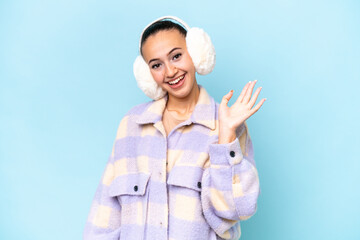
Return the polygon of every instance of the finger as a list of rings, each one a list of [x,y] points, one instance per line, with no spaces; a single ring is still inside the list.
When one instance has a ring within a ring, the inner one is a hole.
[[[253,107],[256,101],[258,96],[260,93],[262,89],[262,87],[259,87],[255,92],[251,99],[249,103],[251,109]]]
[[[229,93],[224,96],[223,97],[221,102],[221,106],[222,105],[228,106],[227,105],[233,94],[233,90],[232,89]]]
[[[251,82],[248,82],[244,87],[242,90],[241,94],[240,94],[235,103],[241,103],[245,95],[246,91],[248,88]]]
[[[256,84],[257,80],[255,80],[252,82],[251,83],[245,94],[244,98],[242,102],[244,103],[248,103],[252,94],[253,89],[255,84]]]
[[[260,108],[266,100],[266,98],[262,99],[251,111],[251,115],[252,115],[260,109]]]

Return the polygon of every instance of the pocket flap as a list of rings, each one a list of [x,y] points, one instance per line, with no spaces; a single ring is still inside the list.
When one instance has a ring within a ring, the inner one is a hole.
[[[174,166],[171,170],[169,174],[167,182],[168,184],[177,186],[186,187],[197,191],[201,191],[201,181],[203,172],[203,168],[194,166]]]
[[[130,173],[116,177],[112,182],[109,189],[109,195],[113,197],[115,196],[124,195],[144,195],[146,188],[150,175],[149,173],[145,173],[139,172],[141,173]]]

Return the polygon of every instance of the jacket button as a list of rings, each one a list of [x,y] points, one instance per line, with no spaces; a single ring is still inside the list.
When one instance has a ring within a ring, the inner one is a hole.
[[[198,182],[197,184],[198,188],[201,188],[201,182]]]
[[[230,155],[231,157],[235,157],[235,152],[234,151],[230,151]]]
[[[134,189],[135,192],[138,191],[138,186],[136,185],[135,184]]]

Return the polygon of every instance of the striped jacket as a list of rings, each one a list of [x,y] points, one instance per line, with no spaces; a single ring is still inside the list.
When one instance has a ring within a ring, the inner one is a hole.
[[[259,192],[259,181],[254,159],[252,143],[245,122],[237,130],[237,139],[228,144],[218,144],[218,112],[219,106],[200,84],[199,98],[190,118],[174,128],[167,137],[162,122],[162,114],[165,108],[168,96],[133,107],[121,120],[111,154],[95,194],[83,234],[84,240],[135,240],[139,239],[156,240],[183,240],[194,239],[198,240],[237,239],[241,236],[240,220],[244,220],[255,214]]]

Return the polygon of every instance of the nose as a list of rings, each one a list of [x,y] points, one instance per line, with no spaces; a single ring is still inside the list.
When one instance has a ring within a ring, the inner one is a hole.
[[[172,78],[172,77],[176,76],[176,75],[178,71],[177,69],[173,64],[169,63],[170,64],[166,64],[166,75],[168,78]]]

